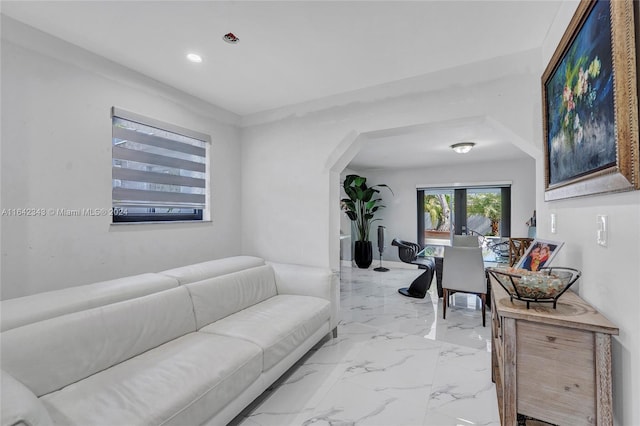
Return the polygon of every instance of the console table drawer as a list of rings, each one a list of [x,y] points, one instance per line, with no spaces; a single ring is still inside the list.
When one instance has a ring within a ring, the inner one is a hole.
[[[596,401],[594,336],[592,332],[524,321],[517,321],[517,353],[517,411],[522,414],[555,424],[569,424],[576,423],[590,425],[596,423]],[[541,412],[540,407],[545,407]]]

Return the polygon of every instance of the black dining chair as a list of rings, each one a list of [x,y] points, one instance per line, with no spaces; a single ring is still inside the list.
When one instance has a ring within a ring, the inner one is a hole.
[[[413,281],[409,287],[400,288],[398,292],[403,295],[416,298],[424,298],[431,285],[433,279],[435,268],[435,261],[431,258],[419,258],[417,255],[421,248],[418,244],[394,238],[391,245],[398,247],[400,260],[405,263],[417,265],[419,269],[424,269],[424,272]]]

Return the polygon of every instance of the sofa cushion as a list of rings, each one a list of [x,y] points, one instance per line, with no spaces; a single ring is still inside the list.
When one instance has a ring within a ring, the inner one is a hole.
[[[21,383],[4,371],[1,371],[0,384],[0,424],[5,425],[46,426],[54,425],[47,411],[41,401],[28,389]]]
[[[280,361],[320,328],[324,326],[329,334],[330,303],[326,300],[309,296],[287,295],[278,295],[213,323],[199,330],[200,332],[211,333],[244,339],[260,346],[264,351],[264,361],[263,370],[267,371]]]
[[[227,258],[219,259],[167,270],[160,273],[166,276],[174,278],[182,285],[220,276],[247,269],[265,265],[265,261],[261,258],[249,256],[236,256]]]
[[[0,330],[3,331],[62,315],[109,304],[177,287],[178,283],[176,279],[158,274],[147,273],[139,275],[47,292],[2,301],[0,312]]]
[[[273,271],[270,266],[260,266],[225,275],[185,285],[192,297],[198,329],[225,317],[276,295],[276,287]]]
[[[333,272],[329,269],[312,266],[265,262],[273,268],[277,291],[279,295],[285,294],[314,296],[326,299],[331,302],[331,328],[333,329],[337,327],[339,319],[340,291],[339,274]]]
[[[200,425],[221,409],[260,376],[262,364],[260,348],[246,341],[201,333],[190,333],[56,392],[41,397],[56,424],[104,426],[125,425]]]
[[[2,368],[25,385],[38,396],[54,391],[185,334],[195,331],[193,309],[188,291],[182,286],[161,292],[109,305],[61,316],[9,330],[0,335],[1,344]]]

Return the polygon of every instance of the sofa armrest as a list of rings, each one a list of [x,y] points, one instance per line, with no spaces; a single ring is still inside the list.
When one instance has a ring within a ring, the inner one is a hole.
[[[1,426],[11,426],[15,425],[26,426],[54,425],[46,409],[39,399],[25,386],[2,369],[0,379],[0,384],[1,388],[0,393],[3,396],[0,398],[1,404],[0,410],[1,414]]]
[[[340,301],[340,295],[338,275],[327,268],[270,262],[266,262],[274,269],[275,280],[278,294],[283,294],[302,295],[319,297],[328,300],[331,304],[331,328],[336,336],[336,328],[339,320],[338,316]]]

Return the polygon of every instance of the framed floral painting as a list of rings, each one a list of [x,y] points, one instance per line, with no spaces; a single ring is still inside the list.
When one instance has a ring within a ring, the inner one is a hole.
[[[638,100],[636,77],[636,52],[633,2],[629,0],[611,1],[583,0],[579,5],[562,39],[542,77],[544,142],[545,148],[545,201],[609,192],[640,189],[639,169]]]

